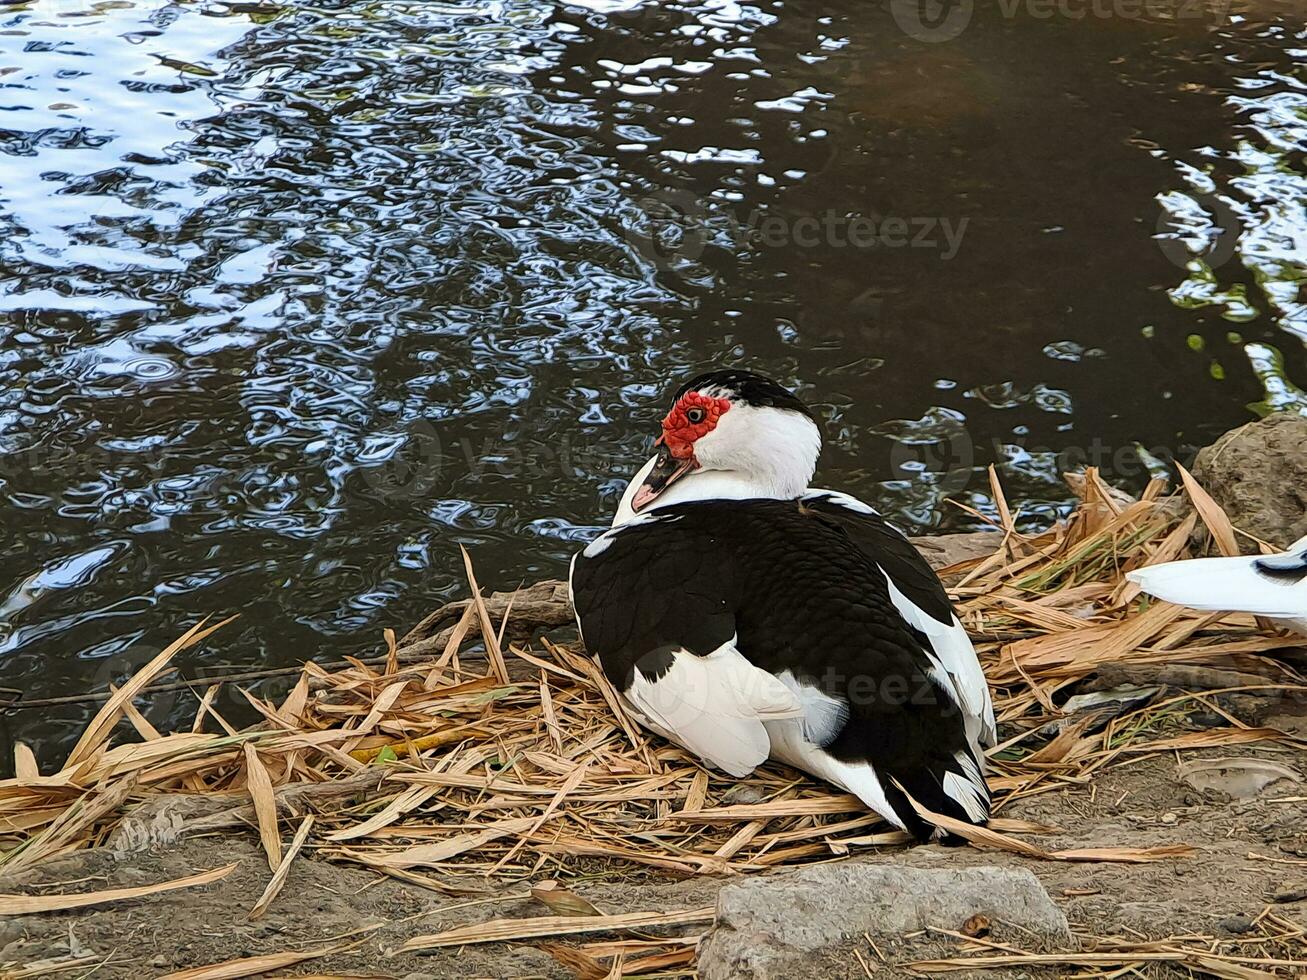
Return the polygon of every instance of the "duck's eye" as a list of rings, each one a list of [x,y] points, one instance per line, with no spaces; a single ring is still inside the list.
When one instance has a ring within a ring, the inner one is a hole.
[[[703,408],[697,407],[693,407],[687,410],[686,415],[687,419],[693,424],[698,424],[704,421],[707,416],[706,412]]]

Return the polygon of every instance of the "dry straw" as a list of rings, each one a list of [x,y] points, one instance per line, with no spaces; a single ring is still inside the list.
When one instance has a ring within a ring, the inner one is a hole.
[[[109,697],[58,771],[42,775],[24,745],[15,750],[16,777],[0,782],[0,870],[20,869],[91,845],[145,839],[160,812],[188,813],[191,828],[256,827],[275,879],[250,907],[256,917],[274,900],[301,848],[320,859],[347,862],[449,894],[483,894],[509,880],[560,878],[601,868],[610,876],[732,874],[825,860],[862,849],[904,842],[855,798],[779,765],[767,765],[742,781],[707,771],[685,752],[636,728],[596,664],[578,646],[529,640],[533,628],[570,619],[559,583],[543,583],[514,596],[480,597],[440,610],[398,643],[389,633],[383,661],[327,671],[310,662],[279,704],[243,691],[262,721],[238,732],[216,713],[210,689],[190,731],[159,735],[132,707],[132,699],[168,668],[172,657],[219,628],[199,623]],[[1208,696],[1165,691],[1107,716],[1062,717],[1067,689],[1093,674],[1113,673],[1140,684],[1184,673],[1195,685],[1303,691],[1305,681],[1279,653],[1296,643],[1243,616],[1213,616],[1149,601],[1123,578],[1133,568],[1190,555],[1193,530],[1205,524],[1224,549],[1236,539],[1221,509],[1184,474],[1197,510],[1155,481],[1138,501],[1122,499],[1092,472],[1076,484],[1083,501],[1070,520],[1040,534],[1022,534],[995,481],[998,519],[994,553],[944,571],[992,684],[1005,740],[991,755],[997,817],[989,829],[955,826],[977,846],[1060,860],[1133,862],[1176,859],[1185,844],[1144,850],[1084,841],[1085,847],[1051,852],[1025,838],[1046,829],[1004,817],[1012,800],[1089,781],[1109,766],[1147,754],[1292,738],[1274,729],[1248,727],[1232,717],[1223,728],[1195,728],[1185,714],[1213,704]],[[570,946],[566,956],[591,958],[590,971],[683,965],[693,953],[672,943],[655,949],[596,943],[594,955]],[[1097,962],[1168,961],[1196,967],[1189,953],[1160,949],[1105,951]],[[484,925],[486,938],[504,938],[512,923]],[[124,720],[136,730],[138,741],[113,741]],[[592,931],[573,914],[565,931]],[[412,940],[442,946],[462,935]],[[208,976],[244,976],[237,964]],[[1010,953],[1022,965],[1046,965],[1024,954]],[[922,972],[952,968],[923,962]],[[299,830],[282,856],[290,827]]]

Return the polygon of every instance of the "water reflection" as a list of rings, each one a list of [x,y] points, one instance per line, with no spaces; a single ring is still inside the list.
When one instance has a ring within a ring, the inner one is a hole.
[[[601,523],[646,446],[669,382],[708,363],[754,363],[802,389],[827,422],[823,482],[864,494],[907,523],[960,527],[973,520],[947,498],[988,510],[983,467],[998,462],[1024,521],[1040,522],[1066,505],[1055,470],[1066,461],[1181,456],[1247,416],[1246,403],[1288,404],[1304,378],[1301,284],[1303,215],[1301,24],[1272,4],[1240,9],[1238,19],[1042,19],[980,3],[956,40],[929,46],[902,33],[890,10],[858,4],[501,0],[453,4],[388,1],[303,5],[37,0],[0,16],[0,507],[7,572],[0,580],[0,682],[42,697],[99,684],[206,612],[242,612],[221,640],[180,665],[286,663],[371,649],[381,625],[403,625],[458,588],[457,543],[473,549],[483,581],[501,587],[561,572],[564,558]],[[52,752],[83,709],[12,715],[9,729]],[[156,723],[194,710],[182,696],[152,706]],[[1116,467],[1136,484],[1148,467]]]

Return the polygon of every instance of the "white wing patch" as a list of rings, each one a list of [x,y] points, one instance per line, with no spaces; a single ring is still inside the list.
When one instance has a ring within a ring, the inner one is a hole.
[[[775,676],[794,694],[803,711],[802,722],[802,732],[805,739],[818,747],[825,747],[837,737],[849,720],[850,708],[847,700],[830,696],[816,688],[800,682],[788,669]]]
[[[682,519],[682,515],[671,515],[648,512],[631,518],[624,523],[612,527],[598,536],[585,547],[581,554],[589,560],[600,556],[613,544],[619,534],[656,522],[673,523]]]
[[[828,498],[830,502],[858,514],[879,516],[879,512],[864,502],[843,492],[825,489],[811,488],[804,494],[802,499],[819,496]],[[888,526],[897,531],[897,529],[887,523]]]
[[[714,766],[734,776],[745,776],[770,756],[771,744],[764,722],[803,717],[803,707],[792,691],[772,674],[751,664],[735,647],[735,638],[703,657],[682,649],[673,652],[671,666],[657,681],[647,677],[636,667],[632,681],[624,694],[632,713],[644,726],[680,744]]]
[[[919,608],[898,589],[888,574],[883,569],[892,603],[905,621],[927,636],[931,649],[926,651],[937,669],[933,676],[952,692],[965,717],[968,739],[979,748],[993,746],[997,740],[996,724],[989,686],[965,628],[954,614],[951,625],[945,625]]]
[[[945,793],[961,805],[973,822],[982,823],[988,819],[990,796],[984,777],[976,763],[968,753],[963,751],[956,754],[955,758],[963,771],[962,775],[947,771],[942,780],[942,787]]]
[[[600,535],[586,545],[582,553],[585,558],[590,559],[596,558],[603,554],[611,545],[615,539],[615,532],[611,530]]]
[[[855,795],[874,811],[900,830],[907,830],[906,825],[890,804],[875,769],[868,762],[841,762],[810,742],[804,735],[802,722],[798,720],[766,722],[766,728],[770,737],[773,757],[787,764],[823,779]]]
[[[576,623],[579,637],[583,646],[585,645],[584,633],[579,612],[577,611],[573,583],[576,565],[579,555],[574,554],[569,562],[568,591],[569,601],[572,606],[574,619]]]

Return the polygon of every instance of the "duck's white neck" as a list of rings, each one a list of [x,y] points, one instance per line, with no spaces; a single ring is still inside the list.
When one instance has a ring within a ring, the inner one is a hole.
[[[662,493],[641,512],[646,513],[659,508],[681,503],[718,499],[788,498],[800,495],[807,487],[800,487],[795,493],[778,493],[774,488],[763,485],[740,474],[721,471],[700,471],[684,476]],[[657,460],[655,456],[641,467],[626,488],[612,523],[616,527],[634,518],[636,514],[631,505],[635,494]]]

